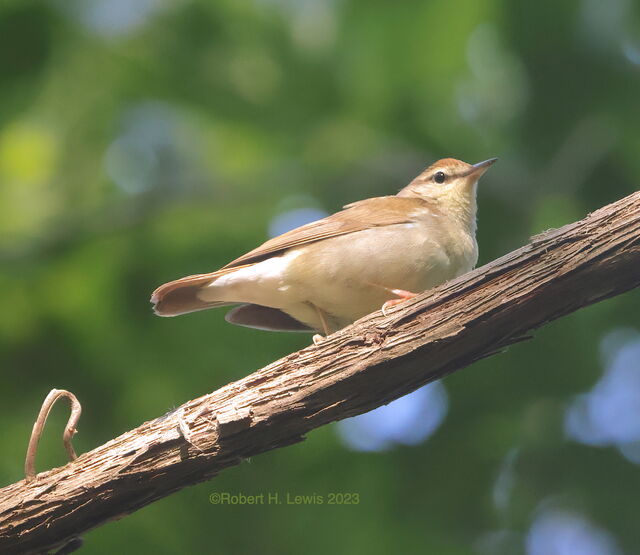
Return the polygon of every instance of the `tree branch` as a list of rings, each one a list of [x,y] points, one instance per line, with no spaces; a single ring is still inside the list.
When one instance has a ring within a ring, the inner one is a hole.
[[[528,245],[474,271],[423,294],[391,310],[386,318],[378,312],[333,335],[319,345],[307,347],[212,393],[186,403],[177,410],[146,423],[81,456],[65,466],[41,473],[31,482],[22,481],[0,489],[0,553],[40,551],[56,547],[96,526],[123,516],[184,487],[212,478],[220,471],[259,453],[301,441],[307,432],[324,424],[368,411],[525,338],[529,331],[582,307],[637,287],[640,283],[640,191],[569,225],[534,237]]]

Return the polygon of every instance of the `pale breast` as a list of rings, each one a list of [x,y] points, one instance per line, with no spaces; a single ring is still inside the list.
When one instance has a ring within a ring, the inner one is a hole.
[[[301,254],[293,259],[286,273],[286,280],[295,296],[314,304],[336,319],[341,327],[381,307],[384,302],[394,297],[389,289],[402,289],[414,292],[424,291],[467,271],[474,265],[477,252],[474,239],[462,244],[461,239],[439,233],[419,222],[370,229],[326,240],[296,249]]]

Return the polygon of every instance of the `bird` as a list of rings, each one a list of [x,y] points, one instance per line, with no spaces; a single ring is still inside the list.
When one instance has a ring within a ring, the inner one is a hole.
[[[389,308],[473,269],[478,260],[478,247],[476,237],[477,181],[498,158],[492,158],[472,165],[453,158],[445,158],[434,162],[395,195],[370,198],[348,204],[340,211],[273,238],[214,272],[187,276],[161,285],[153,293],[150,300],[158,316],[174,316],[216,307],[233,306],[224,319],[233,324],[265,330],[315,332],[314,343],[370,313],[380,309],[386,314]]]

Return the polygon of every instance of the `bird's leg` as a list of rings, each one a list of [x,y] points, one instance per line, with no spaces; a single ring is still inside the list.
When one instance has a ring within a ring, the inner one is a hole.
[[[317,314],[321,322],[323,329],[325,335],[323,336],[319,334],[314,334],[312,338],[314,344],[317,345],[330,333],[326,319],[326,316],[323,310],[318,307],[317,305],[313,304]]]
[[[390,289],[384,288],[398,297],[397,299],[392,299],[385,302],[382,306],[381,310],[384,316],[387,316],[386,310],[399,304],[418,295],[419,294],[408,291],[400,289]]]

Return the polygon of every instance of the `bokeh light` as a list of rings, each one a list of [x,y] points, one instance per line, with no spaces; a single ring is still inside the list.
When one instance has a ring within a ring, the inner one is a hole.
[[[42,239],[61,208],[60,201],[52,186],[59,155],[59,151],[55,132],[47,126],[27,121],[16,121],[0,130],[0,203],[5,209],[0,218],[0,247],[13,252],[19,252],[31,242]]]
[[[107,149],[104,160],[106,172],[123,191],[130,194],[142,193],[157,185],[160,178],[159,171],[162,155],[168,155],[168,151],[175,150],[174,139],[175,116],[169,107],[160,103],[148,102],[128,109],[124,117],[124,131],[112,143]]]
[[[536,517],[526,538],[526,555],[622,555],[615,540],[610,533],[595,525],[585,518],[572,512],[556,510],[546,510]]]
[[[416,445],[424,441],[435,432],[442,423],[448,411],[448,395],[442,382],[434,382],[388,404],[361,415],[338,422],[338,433],[343,442],[351,449],[358,451],[383,451],[398,445]]]
[[[602,340],[601,351],[606,367],[602,377],[589,392],[578,396],[567,409],[565,421],[565,429],[569,438],[588,445],[599,446],[615,445],[634,462],[637,462],[636,446],[640,439],[640,332],[632,329],[619,329],[611,332]]]
[[[88,30],[104,37],[117,37],[133,31],[147,22],[149,18],[161,9],[166,2],[163,0],[54,0],[54,4],[73,20],[77,21]]]
[[[269,226],[269,234],[272,238],[276,236],[303,225],[326,217],[329,214],[316,208],[299,208],[279,214],[272,220]]]

